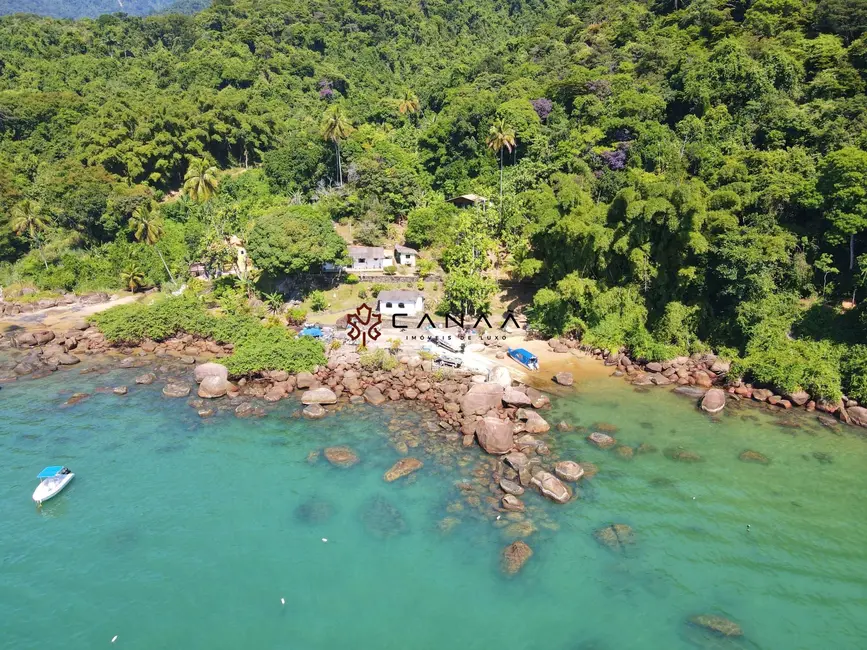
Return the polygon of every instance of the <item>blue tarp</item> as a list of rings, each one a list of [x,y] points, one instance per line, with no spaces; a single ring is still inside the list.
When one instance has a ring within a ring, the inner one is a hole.
[[[323,333],[320,327],[307,327],[302,329],[300,333],[301,336],[309,336],[313,337],[318,338],[322,337]]]
[[[510,349],[508,351],[508,355],[519,363],[528,367],[534,366],[538,367],[538,361],[537,357],[528,351],[522,348],[516,349]]]
[[[42,470],[37,477],[38,479],[51,478],[57,476],[63,468],[63,466],[49,466]]]

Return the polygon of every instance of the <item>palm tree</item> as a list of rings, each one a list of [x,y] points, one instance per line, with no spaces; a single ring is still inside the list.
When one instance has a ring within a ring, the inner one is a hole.
[[[206,202],[216,193],[219,182],[217,175],[218,169],[214,166],[209,166],[206,160],[203,159],[191,162],[185,175],[183,188],[187,195],[194,201]]]
[[[12,209],[12,219],[10,225],[13,231],[20,236],[26,234],[37,246],[42,260],[47,271],[48,267],[44,254],[42,246],[41,235],[48,227],[48,223],[44,216],[40,205],[28,199],[25,199]]]
[[[420,103],[418,98],[411,90],[406,89],[401,99],[398,100],[398,111],[403,115],[407,115],[411,116],[414,115],[420,111]]]
[[[487,139],[487,146],[494,152],[499,154],[500,172],[500,217],[502,221],[503,199],[503,180],[504,150],[508,150],[511,154],[516,145],[516,135],[514,129],[507,125],[503,117],[493,123],[489,130],[489,135]]]
[[[326,111],[321,128],[321,132],[324,139],[334,143],[336,151],[338,178],[338,185],[342,187],[342,169],[340,157],[340,141],[346,138],[354,130],[342,108],[338,105],[333,105]]]
[[[158,254],[173,284],[175,279],[165,261],[157,245],[157,243],[163,234],[162,226],[158,216],[154,214],[154,209],[157,204],[153,201],[147,201],[140,204],[133,212],[128,224],[133,230],[136,241],[145,243],[154,247]]]
[[[130,291],[134,293],[144,285],[144,276],[138,265],[132,264],[126,267],[125,267],[121,274],[121,278],[124,284]]]

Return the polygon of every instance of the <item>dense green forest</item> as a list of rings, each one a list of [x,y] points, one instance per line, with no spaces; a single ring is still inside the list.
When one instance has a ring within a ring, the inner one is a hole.
[[[533,324],[547,334],[573,334],[602,347],[627,346],[634,355],[654,360],[712,347],[735,359],[735,368],[756,380],[790,391],[800,387],[831,400],[845,393],[867,401],[867,242],[867,0],[537,0],[533,2],[217,0],[197,15],[109,16],[73,22],[19,15],[0,18],[0,251],[2,283],[29,281],[47,289],[81,290],[130,284],[161,284],[185,273],[190,261],[221,257],[226,234],[239,234],[262,274],[244,280],[266,290],[276,277],[342,259],[345,251],[330,224],[352,223],[354,240],[370,245],[389,240],[405,225],[406,240],[425,249],[445,270],[446,303],[483,308],[494,290],[492,268],[539,286],[529,312]],[[487,210],[457,210],[444,199],[467,191],[492,198]]]
[[[94,17],[104,14],[123,12],[132,15],[146,15],[158,13],[192,13],[210,5],[209,0],[0,0],[0,15],[19,13],[28,13],[59,18],[71,18]]]

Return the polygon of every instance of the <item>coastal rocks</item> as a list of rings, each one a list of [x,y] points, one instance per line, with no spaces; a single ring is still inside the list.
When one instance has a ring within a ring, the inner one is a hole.
[[[77,404],[91,396],[87,393],[79,392],[74,394],[64,402],[63,406],[71,406]]]
[[[528,407],[533,404],[527,394],[516,389],[511,388],[507,388],[504,392],[502,400],[504,404],[516,407]]]
[[[525,510],[525,506],[523,502],[515,496],[510,494],[506,494],[501,501],[502,507],[504,510],[512,512],[521,512]]]
[[[156,375],[153,373],[146,373],[135,378],[135,383],[141,385],[149,385],[153,383],[156,379]]]
[[[56,361],[58,365],[66,366],[73,365],[80,363],[80,359],[74,355],[67,353],[62,352],[55,355],[48,361]]]
[[[400,511],[383,496],[379,495],[370,500],[361,513],[361,520],[367,532],[378,538],[383,539],[392,537],[407,532],[408,527]]]
[[[616,444],[616,440],[611,436],[607,434],[599,432],[592,432],[587,438],[588,441],[601,449],[605,450],[611,448]]]
[[[519,472],[526,469],[529,465],[529,458],[525,453],[515,451],[507,454],[504,458],[505,462],[515,470]]]
[[[476,423],[476,436],[481,447],[489,454],[507,454],[512,447],[513,443],[513,428],[511,424],[494,417],[486,417]]]
[[[562,386],[573,386],[574,380],[572,373],[566,371],[557,373],[554,377],[554,381],[558,384]]]
[[[867,427],[867,408],[859,406],[855,406],[847,409],[847,411],[851,424],[863,427]]]
[[[673,391],[674,393],[695,399],[698,399],[703,397],[705,393],[704,389],[698,387],[686,385],[676,387]]]
[[[399,460],[388,470],[385,473],[383,478],[387,482],[391,482],[408,475],[422,468],[424,463],[420,460],[412,457],[407,457]]]
[[[523,429],[528,433],[535,434],[547,433],[550,429],[550,424],[543,418],[534,411],[527,412],[527,418]]]
[[[121,396],[126,395],[128,394],[128,390],[127,386],[117,386],[112,389],[113,394]]]
[[[297,374],[296,380],[296,384],[297,388],[302,389],[307,389],[313,387],[317,382],[316,378],[309,372],[302,372]]]
[[[770,461],[767,457],[760,453],[752,450],[744,450],[739,456],[739,460],[746,462],[751,462],[766,465],[770,463]]]
[[[766,401],[773,396],[773,392],[769,390],[760,388],[758,389],[753,389],[752,394],[752,398],[757,401],[762,402]]]
[[[800,390],[791,393],[786,396],[789,401],[794,404],[798,406],[804,406],[810,399],[810,395],[806,391]]]
[[[249,402],[244,402],[236,407],[234,411],[235,416],[239,418],[260,417],[264,416],[264,410],[255,406]]]
[[[364,390],[363,398],[369,403],[375,406],[379,406],[388,400],[376,386],[370,386]]]
[[[504,390],[502,385],[495,383],[488,382],[473,384],[462,400],[460,406],[464,415],[484,415],[489,411],[500,406],[503,398]]]
[[[213,373],[213,375],[207,375],[202,379],[198,389],[198,395],[200,398],[211,399],[222,397],[226,395],[232,387],[226,378]]]
[[[711,414],[715,414],[721,412],[724,408],[726,404],[726,392],[719,388],[712,388],[706,392],[701,402],[701,409]]]
[[[308,390],[303,394],[301,400],[304,405],[314,404],[335,404],[337,401],[337,396],[331,389],[324,387],[320,387],[314,389]]]
[[[559,503],[566,503],[572,496],[569,490],[557,477],[550,473],[545,471],[539,471],[532,477],[532,483],[546,497]]]
[[[186,384],[174,383],[173,382],[167,384],[162,391],[163,395],[170,398],[180,398],[187,397],[191,391],[190,386]]]
[[[741,627],[736,623],[723,617],[715,615],[697,615],[690,618],[689,622],[694,625],[703,628],[720,636],[729,637],[739,637],[743,635]]]
[[[351,448],[344,446],[337,446],[333,447],[329,447],[324,450],[324,456],[332,465],[343,468],[347,468],[356,464],[359,460],[358,456]]]
[[[567,460],[558,462],[554,465],[554,471],[557,477],[565,481],[575,482],[581,479],[584,475],[584,469],[576,462]]]
[[[489,372],[489,383],[495,384],[500,386],[504,389],[511,387],[512,379],[508,369],[503,366],[496,366]]]
[[[502,478],[499,482],[499,487],[508,495],[519,496],[523,495],[525,491],[523,487],[517,483],[511,480],[506,478]]]
[[[221,379],[224,381],[228,381],[228,371],[225,365],[212,362],[208,362],[197,366],[194,371],[195,381],[201,385],[207,377],[216,377]]]
[[[625,547],[634,543],[634,532],[632,528],[625,524],[613,524],[594,531],[593,535],[599,543],[615,551],[623,551]]]
[[[326,414],[325,408],[320,404],[311,404],[302,409],[302,416],[308,419],[315,420],[324,418]]]
[[[505,548],[502,553],[502,568],[504,572],[509,575],[513,575],[519,572],[526,562],[532,557],[533,553],[532,549],[523,540],[517,540]]]

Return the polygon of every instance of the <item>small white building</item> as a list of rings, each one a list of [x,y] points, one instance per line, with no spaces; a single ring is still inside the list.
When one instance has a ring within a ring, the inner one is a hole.
[[[377,311],[384,315],[403,314],[410,316],[415,316],[423,313],[424,307],[424,299],[421,292],[412,290],[383,290],[378,294],[377,301]]]
[[[396,264],[406,266],[415,267],[418,253],[415,249],[400,245],[396,245],[394,249],[394,256]]]

